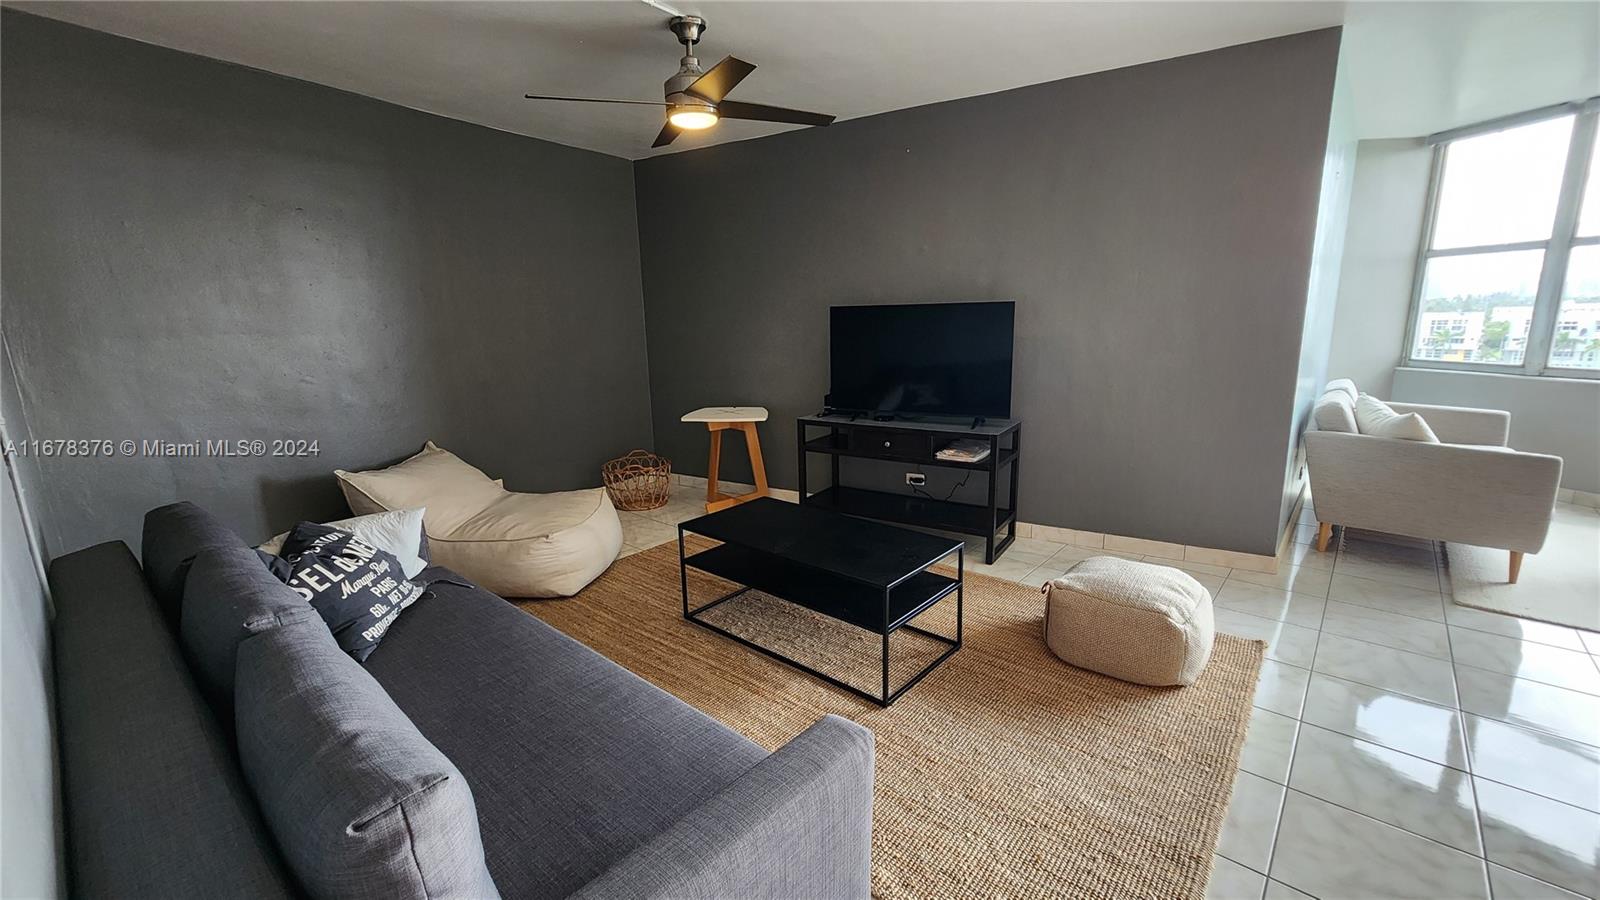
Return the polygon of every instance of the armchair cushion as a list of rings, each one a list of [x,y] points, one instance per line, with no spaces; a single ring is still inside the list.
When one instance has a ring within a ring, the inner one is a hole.
[[[1415,412],[1399,413],[1377,398],[1362,393],[1355,403],[1355,417],[1360,434],[1430,443],[1440,443],[1439,439],[1420,414]]]
[[[1350,403],[1354,403],[1360,394],[1353,380],[1345,378],[1331,380],[1326,386],[1325,393],[1341,393],[1348,397]]]
[[[1313,408],[1313,420],[1317,430],[1352,434],[1359,432],[1353,410],[1353,399],[1345,393],[1330,388]]]

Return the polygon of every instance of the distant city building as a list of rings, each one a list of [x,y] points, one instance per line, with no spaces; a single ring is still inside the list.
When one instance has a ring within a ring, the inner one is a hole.
[[[1488,311],[1433,311],[1421,313],[1412,358],[1458,362],[1485,362],[1520,366],[1526,354],[1534,308],[1529,305],[1493,307]],[[1594,368],[1600,361],[1600,302],[1568,303],[1560,308],[1550,359],[1551,366]]]

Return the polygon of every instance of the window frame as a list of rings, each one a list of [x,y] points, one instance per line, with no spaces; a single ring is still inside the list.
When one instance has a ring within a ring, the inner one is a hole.
[[[1400,367],[1478,372],[1539,377],[1600,379],[1600,369],[1553,366],[1550,362],[1571,250],[1576,247],[1600,245],[1600,235],[1577,237],[1576,230],[1587,180],[1600,174],[1588,171],[1600,121],[1600,96],[1583,101],[1561,104],[1429,136],[1426,140],[1433,148],[1423,227],[1415,264],[1411,298],[1400,361]],[[1442,249],[1431,249],[1448,151],[1451,142],[1568,115],[1575,117],[1549,239]],[[1431,259],[1453,256],[1477,255],[1520,250],[1545,251],[1521,365],[1414,358],[1413,353],[1421,316],[1427,264]]]

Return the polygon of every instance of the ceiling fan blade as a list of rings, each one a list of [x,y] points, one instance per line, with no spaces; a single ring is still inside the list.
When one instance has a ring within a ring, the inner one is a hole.
[[[653,149],[665,146],[673,142],[682,131],[669,121],[664,123],[653,144],[651,145]]]
[[[756,69],[755,65],[731,56],[726,56],[687,87],[685,92],[713,103],[720,103],[727,94],[748,75]]]
[[[583,98],[556,96],[525,94],[525,99],[552,100],[574,102],[584,102],[640,105],[651,106],[661,108],[669,105],[662,101],[646,101],[619,99],[595,98]]]
[[[721,118],[764,121],[819,126],[829,125],[835,120],[835,116],[759,104],[734,101],[723,101],[717,104],[717,112]]]

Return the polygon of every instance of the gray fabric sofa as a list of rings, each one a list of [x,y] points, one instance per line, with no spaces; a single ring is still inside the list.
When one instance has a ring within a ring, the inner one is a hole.
[[[773,754],[535,618],[434,566],[422,574],[432,593],[402,614],[363,667],[421,734],[463,775],[474,799],[484,862],[504,897],[865,897],[869,894],[873,743],[870,731],[846,720],[827,716]],[[192,557],[205,549],[248,545],[192,504],[153,510],[146,520],[143,570],[122,543],[104,544],[58,558],[51,564],[59,731],[71,894],[88,897],[284,897],[318,893],[288,863],[242,768],[233,727],[200,688],[177,633],[183,603],[205,601],[182,593]],[[259,702],[241,688],[234,704]],[[251,653],[268,652],[257,635]]]
[[[1563,466],[1560,456],[1517,451],[1507,446],[1511,415],[1504,411],[1389,402],[1397,413],[1417,413],[1427,422],[1441,443],[1394,439],[1358,433],[1352,408],[1356,387],[1345,378],[1331,382],[1312,412],[1315,428],[1304,433],[1309,475],[1319,527],[1317,548],[1325,552],[1334,526],[1358,528],[1427,539],[1509,550],[1509,581],[1516,582],[1524,553],[1537,553],[1546,541]]]

